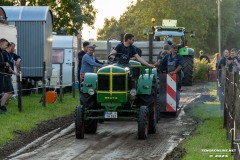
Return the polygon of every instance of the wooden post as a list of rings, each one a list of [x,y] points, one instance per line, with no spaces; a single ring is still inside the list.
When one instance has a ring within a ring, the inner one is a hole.
[[[43,84],[43,93],[42,97],[43,95],[42,102],[42,106],[45,107],[46,107],[46,80],[44,79],[46,79],[45,75],[46,76],[45,72],[46,74],[46,63],[44,60],[43,65],[43,80],[42,78]]]
[[[17,80],[18,90],[18,111],[21,112],[22,112],[22,78],[21,69],[19,68],[17,68],[17,72],[21,75],[19,76],[17,76]]]
[[[227,87],[226,80],[227,82],[226,73],[227,72],[225,67],[223,67],[222,70],[223,70],[222,73],[223,78],[221,79],[224,81],[224,102],[223,100],[224,106],[224,110],[223,114],[225,114],[223,116],[224,120],[223,127],[226,128],[227,124],[227,114],[226,101],[227,96],[226,98],[225,94],[226,96]]]
[[[153,61],[153,34],[151,33],[149,33],[149,63],[152,63]]]
[[[72,64],[72,95],[74,99],[75,97],[75,61],[73,61]]]
[[[236,80],[235,83],[236,85],[235,86],[236,90],[235,88],[235,104],[234,102],[235,108],[235,137],[234,142],[236,142],[240,143],[240,97],[239,99],[240,95],[240,80],[238,80],[237,76],[238,76],[236,72],[235,79]],[[240,158],[239,151],[237,146],[233,147],[237,149],[236,150],[234,157],[234,160],[239,160]]]
[[[63,76],[62,71],[63,73],[63,67],[61,62],[60,67],[60,102],[62,102],[63,93],[62,82],[62,74]]]

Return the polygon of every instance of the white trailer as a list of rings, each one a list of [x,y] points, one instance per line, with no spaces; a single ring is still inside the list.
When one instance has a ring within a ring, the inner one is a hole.
[[[53,35],[52,46],[52,66],[53,70],[51,79],[50,84],[52,86],[56,86],[59,84],[60,80],[60,64],[62,64],[62,85],[65,87],[71,87],[73,82],[72,77],[73,65],[72,67],[73,62],[76,62],[77,41],[77,40],[75,36],[67,36],[57,35]],[[76,73],[76,69],[74,71],[74,73]],[[76,65],[75,64],[75,69],[76,67]]]

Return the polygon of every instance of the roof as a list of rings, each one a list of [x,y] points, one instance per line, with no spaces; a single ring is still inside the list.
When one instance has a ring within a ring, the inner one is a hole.
[[[169,31],[156,31],[155,34],[155,36],[178,36],[176,37],[180,36],[183,36],[185,34],[183,32]]]
[[[52,17],[52,12],[50,7],[48,6],[1,6],[4,10],[6,14],[7,18],[7,21],[46,21],[48,17],[48,12],[50,12]]]
[[[74,36],[58,35],[53,35],[52,38],[53,38],[52,42],[52,46],[54,49],[59,48],[63,48],[67,49],[66,48],[70,49],[76,47],[75,45],[74,47]]]

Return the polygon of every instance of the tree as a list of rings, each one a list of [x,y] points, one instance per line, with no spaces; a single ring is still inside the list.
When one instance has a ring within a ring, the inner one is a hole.
[[[130,32],[134,34],[137,40],[147,40],[147,36],[143,35],[143,30],[146,29],[151,30],[152,22],[151,24],[151,19],[153,16],[156,20],[155,25],[161,25],[162,19],[174,19],[178,20],[178,26],[185,27],[189,31],[195,31],[196,35],[194,39],[189,37],[188,39],[189,45],[197,51],[203,49],[207,53],[214,53],[218,48],[218,14],[217,5],[215,0],[211,1],[207,0],[189,0],[185,1],[181,0],[138,0],[137,3],[128,7],[127,11],[121,15],[120,19],[116,23],[119,25],[115,26],[114,25],[106,27],[106,25],[98,31],[107,33],[113,30],[115,35]],[[238,37],[238,33],[240,33],[240,9],[239,11],[240,4],[240,0],[225,0],[221,2],[222,19],[222,43],[223,49],[228,48],[240,46],[240,40]],[[101,34],[98,34],[98,37],[101,38]]]
[[[78,29],[82,29],[83,24],[88,24],[89,26],[93,26],[96,16],[96,11],[92,5],[93,0],[9,0],[4,3],[0,4],[7,5],[17,5],[26,6],[24,5],[33,6],[50,6],[52,10],[54,19],[54,26],[53,24],[54,29],[53,30],[59,34],[63,28],[64,28],[67,34],[71,34],[76,33]],[[11,3],[8,2],[13,2]]]

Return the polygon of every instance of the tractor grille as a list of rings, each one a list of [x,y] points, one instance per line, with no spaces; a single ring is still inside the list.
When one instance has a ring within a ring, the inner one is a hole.
[[[126,76],[124,75],[114,75],[113,78],[113,91],[125,91],[126,89]]]
[[[105,90],[109,91],[110,90],[109,75],[98,75],[98,90]]]

